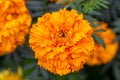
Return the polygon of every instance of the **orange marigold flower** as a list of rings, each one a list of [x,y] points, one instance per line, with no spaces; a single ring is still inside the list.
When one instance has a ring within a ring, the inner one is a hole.
[[[95,45],[95,50],[91,53],[93,53],[87,63],[88,65],[92,66],[97,65],[106,64],[112,60],[116,55],[118,48],[118,42],[113,42],[113,41],[116,37],[115,33],[114,32],[113,33],[111,29],[107,28],[107,24],[105,23],[101,23],[103,24],[99,26],[94,30],[103,29],[107,31],[103,32],[96,32],[97,35],[101,37],[104,41],[106,45],[106,49],[102,47],[102,45],[96,42]]]
[[[86,61],[90,55],[90,51],[92,51],[94,47],[94,41],[91,35],[93,31],[93,28],[92,28],[87,20],[83,19],[83,15],[81,14],[79,15],[76,10],[66,11],[68,10],[64,9],[57,12],[53,12],[52,14],[48,13],[47,13],[41,17],[39,17],[37,23],[33,25],[30,31],[30,39],[29,41],[30,45],[35,53],[35,58],[39,59],[38,60],[38,66],[39,64],[42,68],[43,67],[53,73],[56,74],[64,75],[71,72],[77,71],[83,68],[83,64],[87,63],[86,62]]]
[[[25,42],[25,37],[29,30],[29,28],[31,24],[31,17],[28,12],[27,7],[26,9],[25,2],[22,0],[0,0],[0,55],[7,54],[5,53],[10,53],[15,50],[15,48],[19,45],[23,44],[24,40]]]

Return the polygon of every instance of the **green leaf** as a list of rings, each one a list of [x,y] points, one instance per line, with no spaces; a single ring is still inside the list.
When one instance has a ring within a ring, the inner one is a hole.
[[[116,63],[113,68],[114,73],[113,71],[115,79],[116,80],[120,80],[120,65],[117,63]]]
[[[67,77],[68,80],[84,80],[86,76],[86,75],[82,73],[80,75],[80,72],[75,72],[68,74]]]
[[[94,24],[94,22],[98,22],[98,20],[97,19],[92,17],[88,15],[86,15],[84,16],[86,20],[88,20],[93,28],[95,28],[101,25],[102,24]]]
[[[66,74],[65,76],[55,75],[54,75],[56,80],[66,80],[67,78]]]
[[[73,7],[71,8],[76,9],[76,6],[72,3],[70,3],[64,6],[66,8]]]
[[[26,70],[30,69],[36,66],[35,63],[31,62],[33,63],[30,63],[24,66],[23,69]]]
[[[38,68],[36,67],[32,72],[30,75],[30,80],[36,80],[38,76]]]
[[[102,38],[100,38],[97,34],[93,34],[93,37],[95,41],[99,43],[105,48],[106,48],[106,46]]]
[[[114,22],[115,28],[114,27],[113,31],[116,32],[120,33],[120,18],[119,18]]]
[[[84,7],[80,9],[84,12],[82,13],[89,13],[89,11],[93,11],[101,9],[101,7],[108,8],[108,1],[102,0],[87,0],[81,4],[79,5]]]
[[[39,80],[47,80],[45,79],[44,78],[40,76],[36,79]]]
[[[97,30],[94,31],[96,32],[105,32],[107,30],[101,29]]]
[[[99,6],[101,6],[105,8],[109,8],[108,7],[106,4],[100,3],[99,3]]]
[[[45,79],[46,80],[50,80],[50,75],[49,77],[48,70],[47,72],[44,68],[40,67],[39,69],[42,75]],[[53,80],[52,78],[51,80]]]

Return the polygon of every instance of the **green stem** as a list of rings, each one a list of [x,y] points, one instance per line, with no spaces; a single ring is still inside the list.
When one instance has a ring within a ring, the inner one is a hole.
[[[89,4],[90,7],[93,3],[94,1],[95,0],[91,0]]]

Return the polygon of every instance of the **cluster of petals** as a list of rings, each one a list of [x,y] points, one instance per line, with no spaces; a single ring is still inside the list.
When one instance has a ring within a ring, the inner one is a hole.
[[[19,66],[18,71],[19,72],[14,73],[16,72],[12,72],[9,70],[8,69],[1,72],[0,73],[0,80],[23,80],[23,73],[21,68]]]
[[[29,30],[29,28],[31,24],[31,17],[25,5],[25,2],[22,0],[0,0],[0,55],[1,55],[5,54],[10,53],[15,50],[18,45],[22,45],[25,41],[25,37]]]
[[[78,14],[76,10],[73,10],[69,11],[65,9],[63,9],[57,12],[47,13],[41,17],[39,17],[37,23],[35,23],[32,27],[30,31],[30,38],[29,42],[31,47],[35,53],[35,58],[38,59],[38,65],[40,65],[42,67],[55,74],[63,75],[67,74],[71,72],[77,71],[83,68],[83,66],[86,62],[88,58],[91,54],[91,50],[92,52],[94,48],[94,41],[92,37],[91,36],[93,32],[93,28],[91,27],[89,22],[83,18],[83,14]]]
[[[92,53],[92,54],[87,63],[88,65],[93,66],[97,65],[106,64],[111,61],[113,60],[113,59],[116,55],[118,48],[118,42],[114,42],[115,38],[116,38],[116,34],[109,28],[107,28],[107,24],[102,22],[101,25],[94,29],[97,30],[102,30],[102,29],[106,31],[104,32],[96,32],[97,35],[102,38],[106,45],[106,48],[102,48],[104,47],[100,44],[101,43],[95,42],[95,49]]]

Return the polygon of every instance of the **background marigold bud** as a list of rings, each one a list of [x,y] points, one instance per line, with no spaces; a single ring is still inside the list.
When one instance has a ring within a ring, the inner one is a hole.
[[[96,34],[102,38],[106,45],[106,48],[102,48],[104,47],[100,44],[101,43],[95,42],[95,50],[91,53],[93,53],[89,59],[87,63],[88,65],[92,66],[97,65],[106,64],[112,60],[116,55],[118,48],[118,42],[112,42],[115,40],[116,36],[115,34],[111,29],[107,28],[107,24],[105,23],[101,23],[101,25],[94,29],[97,30],[103,29],[106,31],[104,32],[96,32]]]

